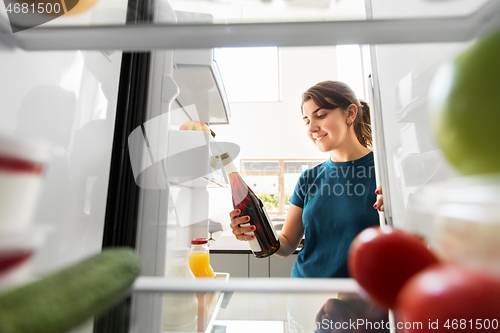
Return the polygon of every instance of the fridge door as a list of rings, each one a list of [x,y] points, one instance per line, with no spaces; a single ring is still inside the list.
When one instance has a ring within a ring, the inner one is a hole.
[[[411,231],[426,238],[432,233],[432,219],[415,206],[414,198],[428,185],[458,176],[444,158],[433,137],[430,126],[428,107],[428,94],[434,75],[439,68],[473,43],[475,36],[471,36],[471,40],[464,42],[390,44],[369,46],[373,70],[372,85],[374,98],[373,107],[373,119],[375,131],[376,150],[383,188],[386,220],[388,224]],[[427,5],[403,7],[396,1],[369,1],[368,17],[375,20],[396,17],[428,17]],[[455,6],[435,6],[432,15],[440,16],[451,15],[468,11],[471,3],[457,2]]]

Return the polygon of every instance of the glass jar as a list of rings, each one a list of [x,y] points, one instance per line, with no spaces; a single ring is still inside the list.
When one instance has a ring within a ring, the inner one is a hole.
[[[189,265],[192,271],[196,278],[214,278],[215,274],[210,264],[210,260],[208,244],[208,240],[205,238],[196,238],[191,241],[191,245],[189,257]]]

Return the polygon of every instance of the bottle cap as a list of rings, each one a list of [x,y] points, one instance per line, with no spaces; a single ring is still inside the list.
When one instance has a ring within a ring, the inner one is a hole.
[[[187,257],[189,254],[189,248],[185,247],[187,248],[174,248],[172,251],[172,256],[170,257],[174,258]]]
[[[196,238],[191,241],[191,244],[196,245],[207,244],[208,242],[209,241],[205,238]]]

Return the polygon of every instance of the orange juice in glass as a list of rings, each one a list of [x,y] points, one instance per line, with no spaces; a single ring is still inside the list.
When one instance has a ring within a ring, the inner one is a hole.
[[[209,257],[209,253],[198,252],[190,253],[189,262],[190,268],[194,275],[198,278],[204,278],[202,277],[210,278],[214,278],[215,274],[209,263],[210,262]]]
[[[196,238],[191,241],[191,246],[189,258],[189,263],[192,273],[198,278],[214,278],[215,276],[214,272],[210,264],[210,259],[207,239],[203,238]]]

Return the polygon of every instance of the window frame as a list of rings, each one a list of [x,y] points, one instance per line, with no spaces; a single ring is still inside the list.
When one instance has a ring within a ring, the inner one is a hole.
[[[303,158],[248,158],[244,159],[240,159],[240,172],[242,176],[278,176],[278,212],[268,212],[269,215],[277,215],[279,216],[286,215],[285,207],[286,203],[285,186],[285,162],[318,162],[318,164],[323,163],[326,159],[312,158],[307,159]],[[269,162],[278,162],[279,164],[278,171],[245,171],[243,166],[245,162],[260,162],[258,161]]]

